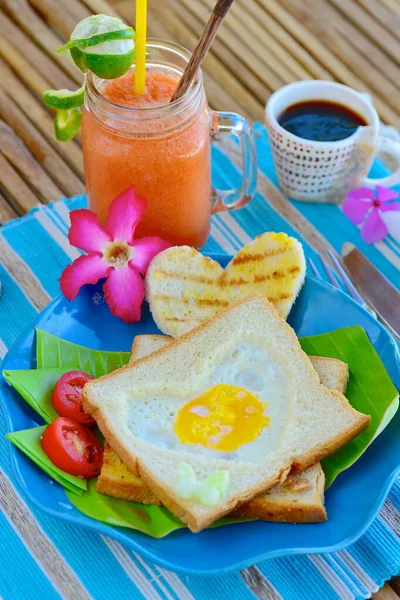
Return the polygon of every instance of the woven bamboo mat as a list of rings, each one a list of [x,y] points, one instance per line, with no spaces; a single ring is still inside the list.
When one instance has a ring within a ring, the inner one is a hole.
[[[265,101],[274,90],[289,82],[311,78],[334,79],[371,95],[383,121],[394,126],[400,127],[400,0],[237,0],[204,65],[207,93],[212,107],[240,112],[250,119],[262,120]],[[79,74],[67,60],[53,55],[53,50],[67,39],[76,22],[96,11],[120,16],[132,23],[135,3],[131,0],[6,0],[0,0],[0,221],[4,222],[25,212],[39,201],[45,203],[62,195],[68,196],[84,191],[80,138],[67,144],[54,141],[52,117],[39,99],[45,88],[73,87],[79,82]],[[189,48],[193,48],[215,0],[149,0],[149,34],[154,37],[172,39]]]

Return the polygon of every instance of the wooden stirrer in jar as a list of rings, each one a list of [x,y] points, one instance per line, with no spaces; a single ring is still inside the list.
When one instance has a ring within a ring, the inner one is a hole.
[[[211,16],[203,32],[189,61],[177,87],[172,97],[171,102],[175,101],[184,95],[190,86],[207,53],[211,46],[215,37],[227,14],[234,1],[235,0],[218,0]]]

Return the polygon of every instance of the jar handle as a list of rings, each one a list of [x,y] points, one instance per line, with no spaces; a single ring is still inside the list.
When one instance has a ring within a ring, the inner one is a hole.
[[[242,161],[242,181],[239,187],[229,190],[224,190],[214,189],[212,201],[212,213],[235,209],[243,207],[249,203],[255,194],[257,183],[257,160],[256,149],[253,134],[250,126],[247,120],[239,114],[227,112],[221,112],[211,111],[212,115],[212,135],[219,134],[230,134],[235,136],[238,140],[240,144],[240,150]]]

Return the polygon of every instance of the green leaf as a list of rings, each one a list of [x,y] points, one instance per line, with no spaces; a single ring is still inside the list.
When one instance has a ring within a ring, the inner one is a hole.
[[[46,369],[40,370],[7,370],[3,371],[4,378],[43,419],[46,423],[50,423],[59,416],[52,404],[51,400],[52,392],[59,378],[65,373],[72,369],[63,367],[65,368]]]
[[[39,369],[44,369],[66,367],[76,368],[98,377],[115,370],[121,367],[129,362],[130,352],[118,352],[93,350],[64,340],[44,331],[37,329],[36,334],[37,365]]]
[[[71,492],[73,497],[80,497],[76,495],[83,494],[87,488],[87,484],[86,480],[78,478],[63,471],[56,467],[46,454],[41,445],[41,437],[47,426],[43,426],[6,434],[7,439],[11,442],[24,453],[36,464],[57,481],[65,488]]]
[[[172,532],[185,527],[183,523],[172,514],[167,508],[153,505],[146,505],[114,498],[96,492],[96,485],[97,479],[93,479],[88,482],[88,490],[79,496],[66,491],[71,503],[84,514],[106,524],[134,529],[156,538],[162,538]],[[212,528],[240,522],[247,522],[255,519],[226,517],[215,522]]]
[[[389,422],[398,408],[399,400],[397,389],[393,384],[383,364],[363,328],[358,326],[353,326],[315,336],[301,338],[300,342],[303,349],[307,354],[336,358],[345,362],[349,365],[350,378],[346,393],[346,397],[354,408],[363,413],[371,416],[371,426],[331,456],[325,459],[322,463],[326,478],[326,487],[329,487],[340,473],[352,465],[365,451],[375,437]]]
[[[89,481],[88,490],[83,495],[78,496],[67,491],[67,494],[71,502],[76,508],[89,517],[110,525],[125,527],[138,530],[153,537],[160,538],[171,532],[184,527],[184,526],[167,508],[151,505],[145,505],[114,498],[101,494],[96,491],[96,487],[97,477]]]
[[[116,40],[129,39],[135,39],[135,33],[133,28],[127,27],[126,29],[122,29],[103,33],[94,35],[88,38],[77,39],[69,41],[54,52],[58,54],[76,47],[83,48],[88,47],[92,47],[98,45],[102,43]]]

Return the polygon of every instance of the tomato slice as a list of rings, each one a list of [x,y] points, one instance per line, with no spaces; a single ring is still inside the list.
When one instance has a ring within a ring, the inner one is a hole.
[[[41,439],[41,444],[44,450],[52,462],[60,469],[70,474],[87,479],[94,477],[100,473],[103,461],[103,449],[100,443],[94,434],[86,427],[68,418],[63,417],[59,417],[47,427]]]
[[[84,412],[82,405],[82,391],[85,383],[92,379],[92,376],[84,372],[76,370],[77,371],[71,371],[62,375],[57,382],[52,394],[52,404],[59,415],[70,418],[77,422],[92,428],[96,423],[92,417]]]

